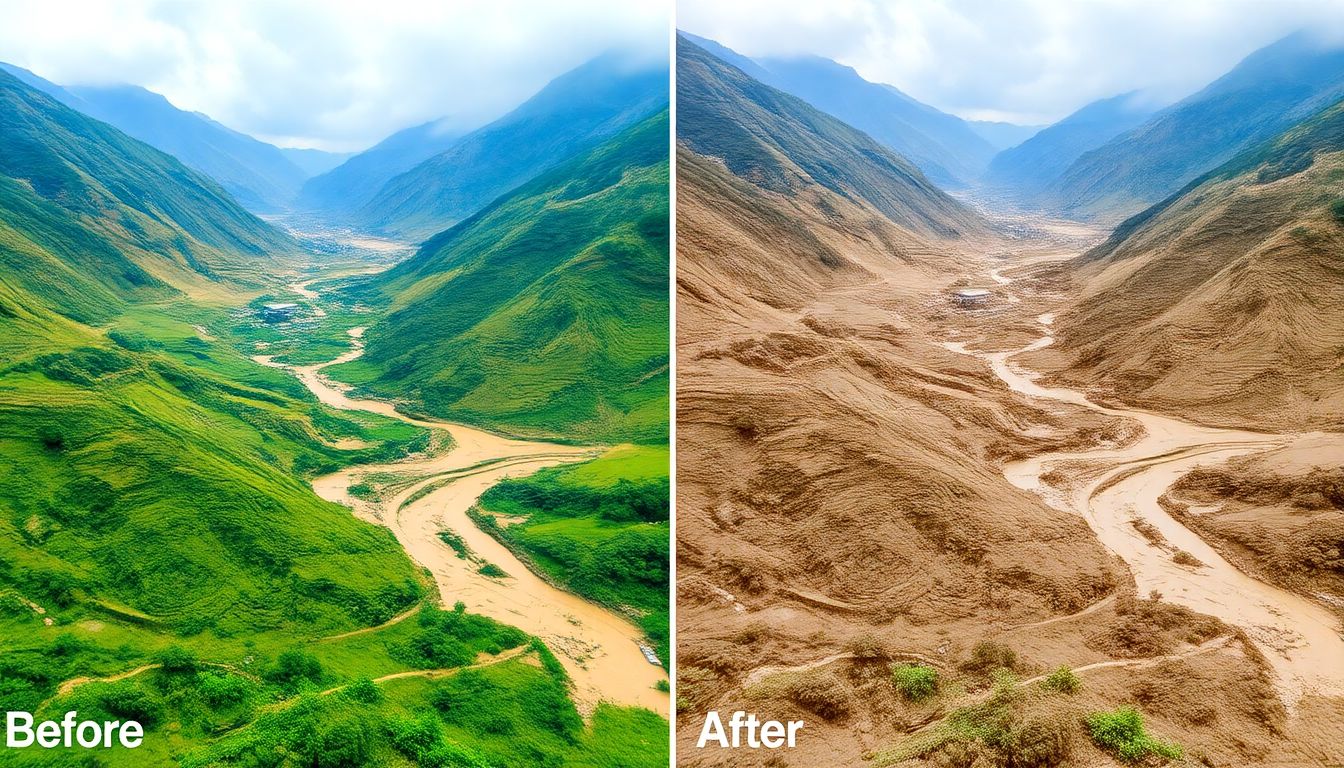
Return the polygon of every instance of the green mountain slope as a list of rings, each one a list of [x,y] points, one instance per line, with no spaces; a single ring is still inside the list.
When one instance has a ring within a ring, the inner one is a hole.
[[[62,105],[0,71],[0,208],[7,213],[0,221],[0,253],[7,281],[47,308],[89,323],[109,316],[131,299],[162,298],[179,292],[202,293],[231,284],[256,284],[266,261],[295,255],[296,246],[290,238],[246,211],[213,182],[165,154]]]
[[[1157,203],[1203,173],[1230,159],[1238,152],[1269,139],[1344,95],[1344,47],[1320,41],[1308,33],[1297,33],[1252,54],[1216,82],[1102,146],[1081,156],[1042,193],[1044,202],[1070,215],[1115,222]]]
[[[390,305],[386,316],[368,330],[365,357],[331,371],[378,394],[408,399],[435,415],[510,431],[594,440],[664,440],[668,431],[668,115],[665,111],[638,124],[598,148],[539,176],[459,225],[428,240],[414,257],[355,289],[370,301]]]
[[[1273,429],[1340,428],[1344,402],[1344,235],[1344,101],[1199,178],[1171,198],[1122,224],[1107,242],[1085,255],[1077,271],[1084,290],[1075,306],[1056,320],[1066,377],[1104,384],[1128,401],[1216,421],[1260,424]]]
[[[230,320],[222,309],[187,299],[181,291],[202,291],[217,302],[240,303],[246,280],[260,279],[271,247],[292,248],[289,240],[238,207],[222,190],[174,160],[0,73],[0,352],[0,646],[0,705],[32,711],[67,678],[134,667],[175,641],[217,658],[265,655],[306,639],[382,621],[420,599],[420,577],[388,531],[354,520],[345,509],[316,498],[304,478],[355,461],[379,460],[424,443],[422,431],[381,420],[336,415],[317,404],[294,378],[248,361],[227,336]],[[358,440],[356,450],[336,448],[342,438]]]
[[[729,172],[767,191],[786,195],[797,192],[813,182],[847,199],[865,202],[900,226],[918,234],[948,236],[979,229],[982,224],[974,214],[931,184],[913,164],[858,130],[814,108],[802,100],[764,84],[685,39],[678,36],[678,142],[704,157],[723,158]]]
[[[668,74],[665,67],[639,65],[618,54],[604,54],[560,76],[509,114],[463,137],[442,152],[390,180],[356,214],[361,222],[379,231],[418,240],[439,232],[471,215],[502,194],[568,158],[598,146],[627,127],[668,106]]]
[[[132,85],[92,86],[58,86],[20,68],[0,63],[0,68],[85,115],[109,124],[131,136],[175,157],[186,165],[210,177],[250,210],[270,211],[281,207],[289,202],[309,175],[281,149],[228,128],[201,114],[178,109],[160,94]],[[321,156],[327,154],[306,150]]]

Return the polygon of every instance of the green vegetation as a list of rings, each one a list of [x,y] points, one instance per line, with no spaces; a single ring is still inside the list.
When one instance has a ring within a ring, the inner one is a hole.
[[[143,748],[99,754],[98,763],[116,768],[145,765],[338,766],[405,764],[414,740],[394,740],[392,722],[429,713],[441,722],[441,740],[427,746],[422,765],[593,765],[666,765],[666,722],[651,712],[601,707],[586,727],[570,702],[562,667],[540,643],[490,619],[432,605],[428,576],[413,565],[392,534],[313,494],[313,478],[354,464],[390,461],[430,445],[427,430],[372,414],[335,411],[320,404],[294,376],[248,359],[260,351],[297,363],[333,356],[347,347],[355,306],[332,306],[310,326],[264,327],[248,305],[264,289],[283,293],[267,270],[289,265],[293,241],[242,211],[218,188],[164,156],[0,76],[0,415],[0,704],[49,716],[74,708],[89,717],[142,720],[148,732]],[[486,729],[453,692],[470,683],[501,719]],[[16,757],[20,765],[66,765],[80,756],[44,751]],[[384,623],[420,605],[417,617]],[[363,493],[380,492],[372,477]]]
[[[928,699],[938,691],[938,671],[931,666],[915,664],[897,664],[892,667],[892,677],[893,683],[900,694],[909,701],[918,702]]]
[[[664,112],[638,124],[597,149],[544,173],[460,224],[428,240],[415,256],[381,275],[350,284],[344,301],[388,308],[386,315],[369,326],[365,356],[328,371],[379,396],[409,400],[436,416],[510,432],[575,440],[665,442],[668,434],[669,377],[668,115]]]
[[[1070,732],[1075,726],[1065,719],[1032,711],[1032,706],[1042,694],[1033,694],[1019,688],[1017,678],[1001,667],[994,675],[994,683],[988,697],[983,701],[956,709],[931,731],[912,738],[895,748],[875,755],[874,765],[887,766],[918,758],[931,759],[935,765],[974,766],[988,768],[1049,768],[1066,764],[1071,751]]]
[[[1105,711],[1093,713],[1086,718],[1086,727],[1094,742],[1101,748],[1110,752],[1122,761],[1133,763],[1152,757],[1179,759],[1184,752],[1178,745],[1160,740],[1146,733],[1141,713],[1135,708],[1126,706],[1109,712]]]
[[[0,264],[6,283],[0,291],[0,315],[16,319],[46,310],[82,322],[102,322],[135,301],[164,299],[188,287],[240,282],[254,284],[261,278],[262,256],[272,261],[296,255],[297,247],[291,239],[245,211],[214,183],[171,158],[67,107],[0,70],[0,212]]]
[[[1082,686],[1082,681],[1074,671],[1066,666],[1060,666],[1041,681],[1041,687],[1047,690],[1061,693],[1070,694],[1077,692]]]
[[[500,567],[492,563],[485,563],[478,568],[479,573],[491,578],[507,578],[508,574]]]
[[[552,581],[580,595],[633,616],[648,635],[661,659],[669,659],[669,574],[670,542],[669,451],[664,448],[628,446],[611,450],[595,460],[581,464],[546,469],[524,478],[507,480],[489,489],[481,498],[474,519]],[[494,515],[524,518],[522,522],[500,527]]]
[[[1334,201],[1331,206],[1331,212],[1333,217],[1337,223],[1344,225],[1344,198],[1341,198]]]

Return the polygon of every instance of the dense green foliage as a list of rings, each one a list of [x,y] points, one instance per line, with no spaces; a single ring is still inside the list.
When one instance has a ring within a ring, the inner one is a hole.
[[[621,447],[585,464],[546,469],[525,478],[507,480],[489,489],[479,501],[486,514],[476,513],[474,518],[553,582],[587,598],[635,616],[663,660],[670,659],[669,594],[670,527],[668,457],[666,448]],[[526,518],[505,528],[495,522],[494,514]]]
[[[662,111],[595,150],[540,176],[461,224],[429,240],[415,256],[391,270],[346,290],[372,304],[390,305],[386,316],[369,327],[365,357],[328,371],[381,396],[407,399],[434,415],[511,432],[589,440],[665,441],[668,433],[669,389],[668,114]]]
[[[916,702],[926,700],[938,691],[938,671],[931,666],[914,664],[897,664],[892,667],[892,677],[893,683],[899,693],[907,700]]]
[[[1115,710],[1094,713],[1086,718],[1086,725],[1089,733],[1098,746],[1112,753],[1123,762],[1134,763],[1152,757],[1179,759],[1184,751],[1177,745],[1162,741],[1148,734],[1144,727],[1142,714],[1134,707],[1121,707]]]

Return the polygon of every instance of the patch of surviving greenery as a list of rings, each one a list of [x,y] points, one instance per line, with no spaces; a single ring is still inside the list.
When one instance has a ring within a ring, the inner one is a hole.
[[[916,702],[924,701],[934,695],[938,689],[938,672],[934,667],[920,664],[897,664],[892,667],[892,678],[893,684],[902,697],[909,701]]]
[[[1086,727],[1094,742],[1101,748],[1111,753],[1124,762],[1135,763],[1150,757],[1179,759],[1184,752],[1179,745],[1161,740],[1146,733],[1142,715],[1135,707],[1124,706],[1111,711],[1095,712],[1086,718]]]

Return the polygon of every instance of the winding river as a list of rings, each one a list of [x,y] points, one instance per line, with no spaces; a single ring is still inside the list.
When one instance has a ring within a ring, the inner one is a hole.
[[[1284,436],[1203,426],[1148,411],[1101,406],[1076,389],[1041,386],[1037,375],[1012,362],[1014,356],[1051,345],[1052,314],[1038,316],[1043,337],[1020,349],[1003,352],[972,351],[959,341],[945,344],[949,350],[982,358],[1008,387],[1028,398],[1066,403],[1107,415],[1135,420],[1145,429],[1144,436],[1125,446],[1046,454],[1007,464],[1003,473],[1015,486],[1038,493],[1051,506],[1083,516],[1105,547],[1127,562],[1141,594],[1160,593],[1163,599],[1218,618],[1245,631],[1273,668],[1279,693],[1290,712],[1304,695],[1344,696],[1344,638],[1338,618],[1326,608],[1303,597],[1247,576],[1163,509],[1157,501],[1171,485],[1197,466],[1219,464],[1233,457],[1277,448],[1301,436]],[[1176,552],[1184,550],[1202,565],[1185,565],[1175,561]],[[1042,481],[1052,471],[1067,479],[1064,483]],[[996,283],[1005,284],[1012,280],[996,273]],[[1147,537],[1134,523],[1149,524]]]
[[[453,448],[386,464],[355,466],[315,479],[312,486],[320,497],[350,507],[359,517],[388,527],[411,557],[432,573],[446,606],[462,601],[471,612],[485,615],[541,638],[558,657],[573,679],[575,700],[587,716],[601,700],[623,706],[639,706],[669,716],[669,696],[654,688],[667,674],[647,661],[641,651],[642,633],[629,619],[556,587],[534,574],[506,548],[478,527],[466,514],[484,490],[506,478],[529,474],[541,468],[593,457],[602,449],[512,439],[462,425],[405,416],[389,402],[349,397],[348,387],[323,376],[321,369],[358,358],[363,353],[362,328],[350,329],[351,350],[326,363],[304,366],[283,365],[263,355],[252,358],[257,362],[290,371],[324,404],[339,409],[371,412],[450,435]],[[350,496],[349,487],[381,472],[415,480],[385,498],[366,500]],[[505,570],[507,578],[492,578],[479,573],[477,563],[459,557],[438,536],[444,530],[453,530],[476,556]]]

